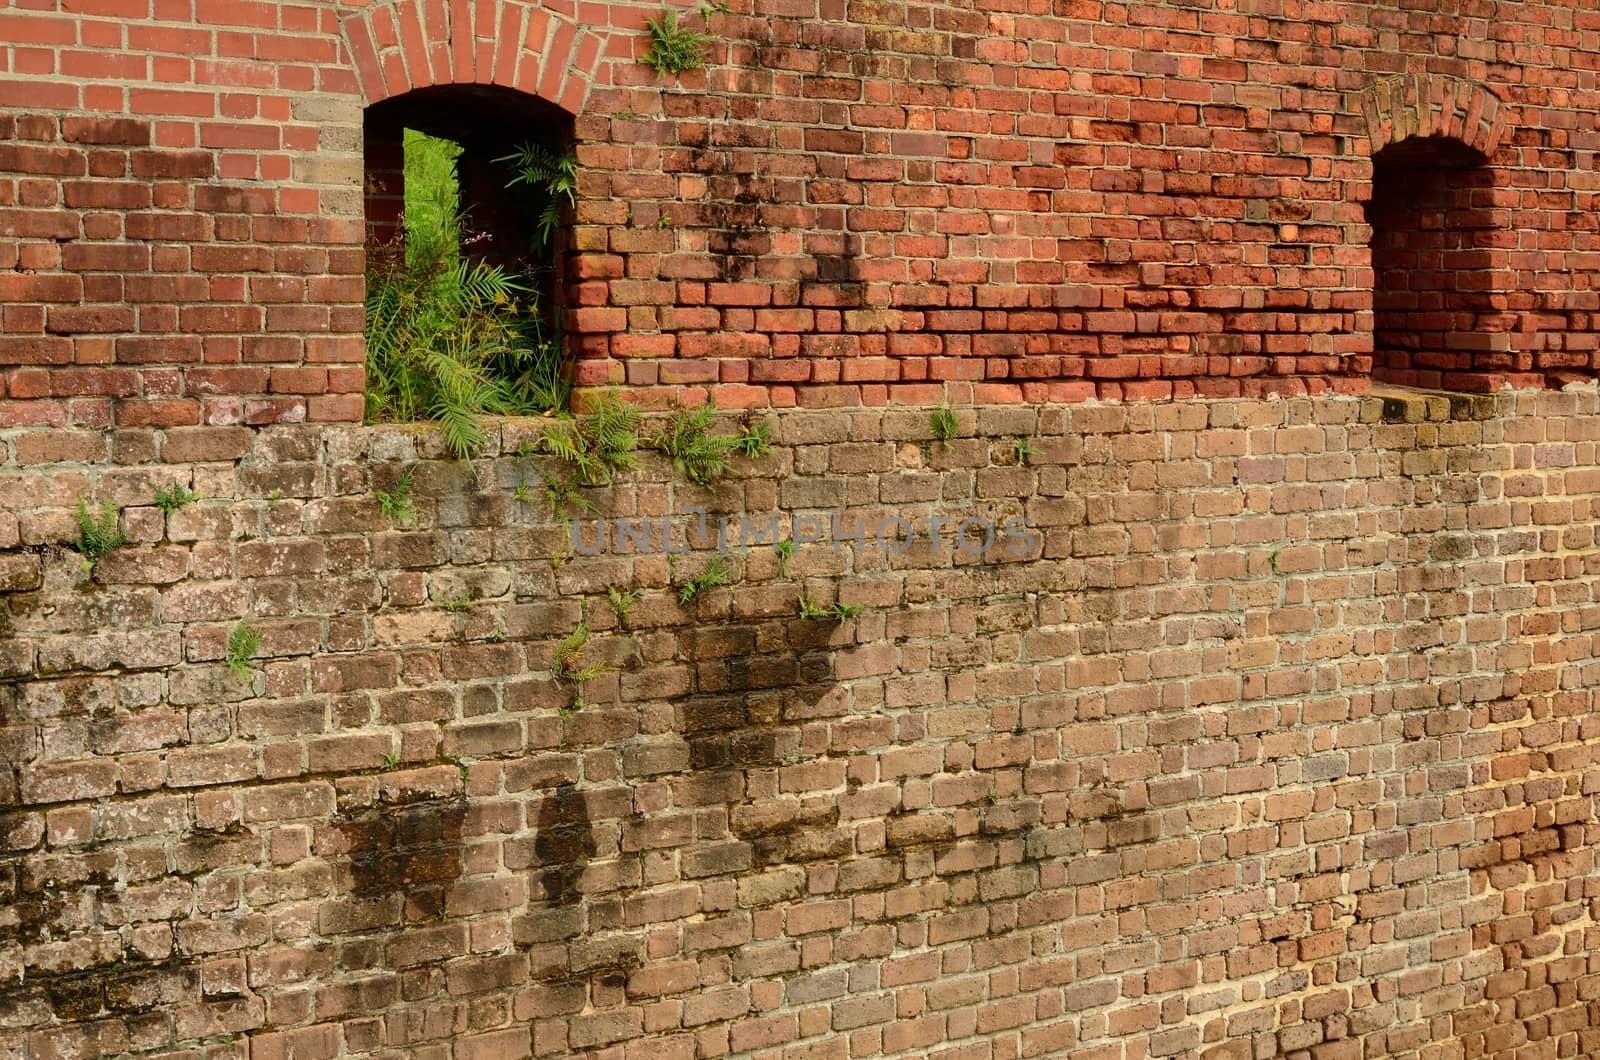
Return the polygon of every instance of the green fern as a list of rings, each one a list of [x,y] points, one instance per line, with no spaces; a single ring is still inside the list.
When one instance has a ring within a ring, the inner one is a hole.
[[[609,667],[603,662],[585,664],[584,657],[591,635],[590,628],[585,618],[558,646],[552,666],[552,674],[558,681],[571,683],[576,686],[574,709],[581,709],[584,705],[583,685],[609,671]]]
[[[777,543],[774,547],[779,569],[780,577],[789,577],[788,563],[795,553],[796,543],[793,538],[788,538]]]
[[[595,506],[580,493],[578,483],[570,479],[547,476],[544,479],[544,494],[555,516],[560,519],[567,519],[570,508],[574,507],[586,511],[593,511]]]
[[[579,420],[559,420],[548,425],[538,438],[537,449],[570,465],[579,484],[593,486],[610,485],[619,473],[637,467],[638,431],[640,416],[638,408],[609,395],[599,402],[591,414]]]
[[[771,449],[772,428],[769,421],[762,420],[758,422],[745,422],[741,427],[735,443],[734,448],[746,457],[755,458],[766,455]]]
[[[675,12],[665,9],[659,18],[645,21],[651,44],[641,61],[653,68],[658,76],[674,75],[704,67],[711,38],[707,35],[690,29],[680,22]]]
[[[703,592],[709,589],[726,584],[731,575],[724,557],[718,555],[712,557],[699,574],[681,583],[678,588],[678,595],[681,604],[687,605]]]
[[[934,437],[941,442],[947,443],[955,439],[959,432],[959,421],[955,412],[949,405],[943,405],[931,412],[930,423]]]
[[[227,644],[226,665],[230,672],[244,678],[249,678],[252,673],[250,662],[260,648],[262,641],[261,634],[249,624],[248,620],[237,625],[231,633]]]
[[[165,515],[170,515],[182,508],[199,500],[201,495],[197,492],[191,492],[181,483],[175,483],[169,488],[154,487],[154,503]]]
[[[577,182],[577,161],[574,153],[558,154],[539,144],[527,143],[511,154],[498,158],[497,162],[510,165],[515,173],[507,186],[528,188],[535,195],[534,212],[537,217],[534,250],[541,255],[549,252],[560,224],[562,207],[575,205]]]
[[[799,597],[798,608],[800,617],[804,619],[836,622],[840,622],[859,616],[865,609],[864,605],[858,604],[847,605],[836,603],[831,606],[825,607],[818,604],[809,596],[803,594]]]
[[[406,139],[406,216],[399,246],[378,247],[370,254],[367,281],[367,418],[371,421],[438,421],[452,454],[466,458],[487,441],[479,419],[486,415],[525,415],[565,406],[570,390],[556,315],[548,311],[548,247],[534,247],[533,259],[506,268],[467,258],[461,253],[462,220],[455,167],[460,145],[408,131]]]
[[[730,458],[739,443],[739,436],[714,434],[711,429],[715,421],[715,408],[710,403],[694,408],[680,408],[672,415],[663,431],[654,439],[654,446],[672,459],[675,469],[691,482],[700,485],[708,485],[728,470]]]
[[[75,547],[84,558],[83,569],[91,569],[95,563],[113,551],[128,544],[130,539],[120,526],[120,511],[113,501],[107,500],[101,508],[97,516],[91,514],[86,501],[80,499],[77,506],[76,515],[79,532]]]
[[[623,590],[615,586],[607,586],[608,601],[612,611],[619,620],[625,620],[631,608],[641,594],[636,590]]]
[[[378,501],[382,515],[396,522],[406,522],[414,519],[414,512],[411,495],[414,472],[408,470],[395,483],[390,491],[375,491],[374,495]]]

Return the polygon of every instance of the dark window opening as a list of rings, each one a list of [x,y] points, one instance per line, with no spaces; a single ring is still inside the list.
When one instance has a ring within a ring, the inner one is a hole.
[[[489,86],[438,86],[400,95],[368,108],[364,125],[368,274],[367,327],[368,417],[375,420],[439,420],[453,449],[463,456],[484,440],[476,419],[487,414],[527,414],[565,406],[570,386],[559,333],[563,244],[558,223],[574,195],[570,116],[555,106],[513,90]]]
[[[1505,311],[1505,277],[1498,267],[1505,257],[1507,232],[1494,213],[1492,175],[1482,154],[1451,137],[1413,137],[1390,145],[1374,156],[1373,194],[1365,213],[1373,230],[1371,248],[1374,277],[1374,380],[1435,389],[1480,390],[1490,374],[1510,368],[1510,320]]]

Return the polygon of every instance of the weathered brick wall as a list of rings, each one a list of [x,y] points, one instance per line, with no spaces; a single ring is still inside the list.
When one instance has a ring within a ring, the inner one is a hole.
[[[538,470],[513,455],[537,423],[509,422],[471,475],[426,430],[317,426],[8,431],[1,435],[0,1057],[288,1058],[749,1057],[1574,1057],[1596,1053],[1594,632],[1600,401],[1587,389],[1491,398],[1346,398],[963,409],[959,439],[932,443],[927,409],[790,411],[774,416],[780,447],[709,489],[689,486],[658,459],[592,499],[604,515],[928,515],[1024,516],[1040,535],[1028,552],[955,553],[949,533],[893,556],[874,546],[802,545],[784,567],[767,547],[734,558],[731,582],[682,607],[673,588],[707,556],[569,554],[567,529],[514,490]],[[78,496],[114,497],[135,543],[85,570],[62,548]],[[589,683],[583,708],[551,673],[558,644],[587,615],[611,671]],[[222,665],[228,634],[247,615],[265,636],[249,679]],[[413,470],[415,524],[383,518],[373,494]],[[796,617],[800,593],[866,607],[842,623]],[[204,498],[165,519],[149,498],[175,480]],[[607,604],[608,585],[642,593],[621,621]]]
[[[1596,358],[1596,82],[1600,16],[1588,3],[1455,1],[1398,7],[1370,3],[810,0],[737,0],[713,18],[710,68],[663,81],[638,62],[650,3],[391,0],[364,5],[255,0],[88,0],[0,7],[0,366],[6,423],[168,426],[359,418],[363,108],[433,85],[493,83],[569,113],[583,170],[569,265],[569,328],[584,384],[628,384],[652,400],[716,384],[725,404],[850,405],[932,401],[946,381],[974,382],[991,402],[1362,389],[1372,372],[1374,287],[1367,218],[1375,152],[1397,140],[1450,136],[1487,157],[1476,220],[1494,227],[1481,261],[1454,268],[1494,284],[1454,329],[1467,340],[1402,378],[1474,390],[1590,375]]]

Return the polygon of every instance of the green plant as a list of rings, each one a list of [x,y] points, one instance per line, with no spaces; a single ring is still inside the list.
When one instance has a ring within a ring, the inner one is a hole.
[[[959,423],[956,412],[947,404],[939,407],[932,412],[930,418],[930,424],[934,437],[941,442],[948,443],[957,437],[959,430]]]
[[[658,76],[675,75],[704,66],[711,38],[707,35],[693,30],[682,24],[674,11],[664,10],[659,18],[645,21],[651,46],[642,58],[643,62],[653,68]]]
[[[609,485],[617,474],[637,466],[638,433],[640,414],[638,408],[609,394],[600,400],[590,414],[580,419],[564,419],[551,424],[539,435],[536,448],[571,465],[578,483],[584,485]]]
[[[809,595],[801,594],[798,603],[799,617],[806,619],[841,622],[860,615],[865,609],[861,604],[846,605],[837,603],[827,607],[820,606]]]
[[[545,476],[543,480],[544,484],[544,494],[557,518],[566,519],[569,506],[575,506],[585,510],[593,510],[593,505],[579,492],[577,484],[574,480]]]
[[[469,455],[485,442],[480,416],[529,414],[565,403],[558,344],[545,336],[536,309],[530,308],[531,291],[503,268],[463,259],[416,263],[375,255],[376,263],[368,278],[367,317],[368,378],[367,416],[370,421],[435,420],[441,424],[448,447],[458,458]]]
[[[379,504],[381,513],[387,518],[401,523],[415,519],[411,493],[413,485],[414,471],[406,471],[394,484],[390,491],[377,490],[373,493]]]
[[[120,526],[120,510],[112,500],[106,500],[97,515],[92,515],[85,500],[80,499],[75,513],[79,531],[75,548],[84,557],[83,568],[88,571],[99,560],[111,552],[128,544],[130,539]]]
[[[367,418],[371,421],[438,420],[451,452],[464,458],[485,442],[480,416],[529,414],[565,406],[569,393],[557,320],[547,309],[550,265],[532,259],[504,267],[465,257],[461,251],[463,229],[456,161],[461,146],[408,129],[405,139],[405,210],[403,230],[394,242],[370,253],[367,283]],[[533,257],[548,256],[550,249],[535,247]]]
[[[754,458],[766,455],[771,449],[772,428],[770,422],[764,419],[759,421],[744,421],[734,444],[735,449],[746,457]]]
[[[727,470],[731,454],[739,444],[739,436],[714,434],[711,429],[715,421],[715,408],[710,403],[693,408],[679,408],[673,413],[664,429],[653,441],[654,446],[672,459],[675,468],[691,482],[700,485],[708,485]]]
[[[614,585],[607,587],[608,603],[615,616],[620,620],[626,619],[629,611],[640,595],[639,590],[623,590]]]
[[[269,503],[275,503],[282,500],[284,496],[282,489],[274,489],[266,498]]]
[[[708,561],[699,574],[678,584],[678,592],[680,603],[685,605],[691,602],[701,593],[708,589],[726,584],[729,580],[730,574],[726,561],[721,555],[715,555]]]
[[[793,538],[788,538],[777,543],[774,547],[781,577],[788,577],[788,563],[795,553],[796,543]]]
[[[526,143],[516,151],[495,161],[511,165],[514,174],[507,187],[525,187],[534,195],[533,211],[537,218],[534,251],[539,254],[547,254],[553,245],[563,205],[570,206],[576,202],[577,161],[574,153],[559,154],[540,144]]]
[[[446,611],[453,613],[459,613],[464,612],[470,608],[471,602],[470,594],[465,594],[443,601],[442,605]]]
[[[382,767],[383,771],[391,771],[400,765],[400,759],[398,754],[393,752],[387,752],[383,754]]]
[[[247,620],[242,622],[231,631],[227,644],[226,665],[230,672],[240,677],[249,678],[252,672],[250,661],[260,648],[262,641],[261,635]]]
[[[584,657],[592,632],[586,618],[558,645],[552,665],[552,674],[559,681],[572,683],[577,687],[573,707],[580,710],[584,705],[583,685],[608,671],[609,667],[603,662],[585,664]]]
[[[532,502],[533,498],[525,478],[519,481],[513,491],[513,500],[520,504],[527,504]]]
[[[163,513],[170,515],[180,509],[199,500],[201,495],[197,492],[191,492],[181,483],[175,483],[169,488],[154,487],[154,503]]]
[[[1030,438],[1024,437],[1017,440],[1015,448],[1016,460],[1018,464],[1027,464],[1030,458],[1037,453],[1037,449],[1033,446]]]

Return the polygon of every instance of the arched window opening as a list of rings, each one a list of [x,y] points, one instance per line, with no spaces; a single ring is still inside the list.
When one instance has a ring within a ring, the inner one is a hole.
[[[364,125],[368,267],[368,418],[376,420],[440,420],[450,446],[463,456],[484,440],[476,419],[485,414],[527,414],[564,407],[569,391],[559,331],[560,263],[564,249],[559,222],[575,194],[570,115],[540,99],[496,86],[454,85],[419,89],[369,107]]]
[[[1484,390],[1496,374],[1511,370],[1510,319],[1505,310],[1505,227],[1494,212],[1492,176],[1481,153],[1452,137],[1411,137],[1387,146],[1374,157],[1373,193],[1365,214],[1373,230],[1371,248],[1374,277],[1374,380],[1402,385],[1455,390]]]

